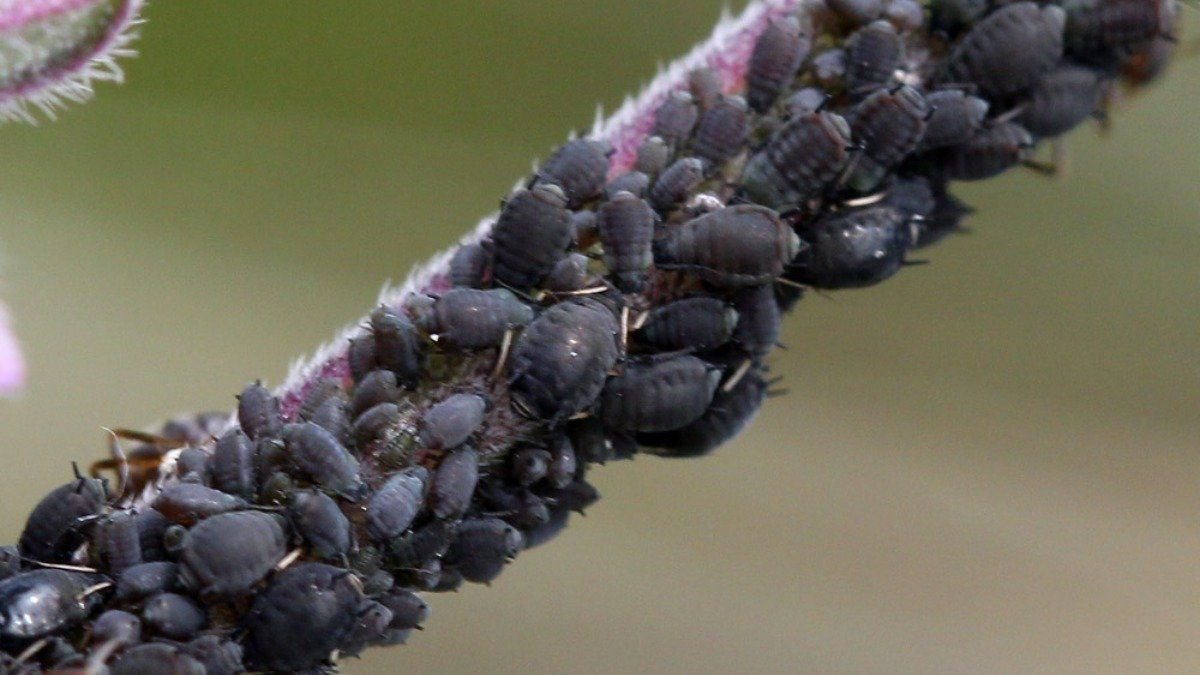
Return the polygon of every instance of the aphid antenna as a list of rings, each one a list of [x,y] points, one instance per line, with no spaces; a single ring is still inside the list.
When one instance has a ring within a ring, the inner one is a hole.
[[[85,566],[46,562],[33,559],[22,556],[21,561],[42,568],[56,569],[66,571],[94,574],[98,574],[101,572],[96,568]]]
[[[496,380],[501,376],[509,354],[512,345],[515,329],[509,326],[505,331],[499,350],[496,363],[491,373],[491,379]]]
[[[620,315],[620,332],[619,349],[622,354],[627,353],[628,349],[628,339],[630,328],[629,316],[630,312],[628,305],[622,305]]]
[[[907,267],[911,267],[922,266],[930,264],[930,261],[927,259],[918,259],[914,260],[903,260],[901,263],[902,266]]]
[[[115,431],[106,427],[100,427],[110,435],[109,450],[118,479],[117,494],[122,495],[124,494],[129,482],[129,463],[124,451],[120,444],[118,435]],[[93,464],[90,470],[94,471],[98,463]]]
[[[838,206],[843,207],[856,208],[875,204],[884,200],[887,195],[887,191],[879,191],[879,192],[861,197],[845,200],[841,202]]]
[[[744,359],[738,366],[721,388],[722,393],[729,393],[745,376],[749,372],[753,366],[753,361],[750,359]]]
[[[97,583],[82,590],[76,597],[76,601],[81,601],[91,595],[112,587],[116,584],[110,581],[104,581]]]
[[[22,664],[26,662],[47,646],[49,643],[49,638],[43,637],[33,643],[19,654],[17,656],[15,660],[17,664]]]

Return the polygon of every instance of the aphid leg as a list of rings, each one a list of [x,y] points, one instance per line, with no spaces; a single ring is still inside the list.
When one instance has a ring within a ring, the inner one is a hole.
[[[749,371],[753,365],[752,359],[746,359],[740,363],[735,371],[721,388],[722,393],[726,393],[731,392]]]
[[[274,568],[277,572],[282,571],[287,568],[302,556],[303,552],[303,549],[298,547],[289,552],[275,564]]]
[[[492,379],[498,379],[502,373],[508,357],[509,352],[511,348],[515,331],[513,328],[508,328],[505,332],[498,354],[496,363],[491,374]]]

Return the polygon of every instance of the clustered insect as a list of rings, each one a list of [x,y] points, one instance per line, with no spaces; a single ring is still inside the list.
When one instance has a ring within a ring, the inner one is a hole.
[[[950,181],[984,179],[1031,161],[1038,140],[1056,138],[1103,110],[1118,79],[1141,85],[1162,68],[1176,15],[1170,0],[1065,0],[1060,3],[930,0],[927,16],[916,0],[813,1],[765,26],[747,66],[745,97],[723,90],[715,73],[701,68],[662,102],[631,166],[615,166],[608,143],[583,137],[564,144],[503,203],[489,235],[456,251],[440,288],[376,310],[349,346],[346,373],[309,384],[298,405],[287,405],[257,382],[240,392],[235,419],[213,414],[168,423],[159,434],[113,433],[113,457],[93,468],[115,472],[116,484],[81,475],[49,493],[34,509],[16,547],[3,548],[0,569],[0,668],[10,671],[107,666],[112,673],[286,671],[320,668],[368,646],[400,643],[429,616],[420,592],[453,590],[465,581],[488,584],[523,550],[546,542],[599,496],[585,478],[592,466],[644,452],[666,457],[703,456],[737,433],[754,415],[770,389],[768,359],[779,337],[781,316],[808,290],[872,286],[898,273],[909,251],[955,231],[968,210],[947,191]],[[124,453],[120,439],[140,442]]]

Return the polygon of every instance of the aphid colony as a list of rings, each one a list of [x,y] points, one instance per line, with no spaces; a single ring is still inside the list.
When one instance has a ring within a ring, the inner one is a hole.
[[[947,192],[949,181],[984,179],[1031,161],[1035,145],[1101,113],[1118,77],[1140,85],[1162,70],[1176,9],[1157,0],[1072,0],[1054,3],[933,0],[925,10],[913,0],[814,1],[768,25],[757,41],[740,95],[723,91],[714,73],[702,69],[663,100],[631,166],[615,166],[607,143],[583,137],[563,144],[503,204],[488,236],[455,252],[446,275],[401,307],[378,307],[346,350],[345,375],[310,383],[298,403],[285,405],[257,382],[240,392],[235,423],[218,414],[174,422],[96,467],[115,471],[115,485],[80,476],[48,494],[34,509],[17,546],[3,549],[0,590],[0,669],[17,672],[91,665],[116,673],[314,670],[368,646],[401,643],[429,614],[417,592],[452,590],[465,581],[490,583],[521,550],[546,542],[599,495],[584,479],[591,465],[644,452],[670,457],[703,456],[737,433],[752,418],[768,392],[767,359],[779,337],[781,316],[808,290],[875,285],[901,270],[909,251],[952,233],[969,210]]]

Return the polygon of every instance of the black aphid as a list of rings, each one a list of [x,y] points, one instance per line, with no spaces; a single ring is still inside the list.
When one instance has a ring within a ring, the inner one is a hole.
[[[355,587],[352,575],[339,568],[317,563],[301,563],[288,568],[274,578],[266,590],[256,598],[243,623],[245,631],[245,665],[251,669],[292,671],[321,666],[353,627],[362,598]]]
[[[510,474],[514,482],[522,486],[528,486],[540,480],[546,476],[551,460],[551,455],[549,451],[543,448],[531,447],[525,447],[513,453],[510,460]]]
[[[356,418],[352,427],[352,437],[356,446],[361,450],[365,450],[369,445],[379,440],[388,438],[389,434],[398,424],[400,420],[400,410],[397,404],[390,402],[384,402],[371,407]]]
[[[717,297],[697,296],[682,299],[657,307],[651,311],[637,334],[639,340],[662,351],[705,350],[717,347],[728,341],[738,320],[737,311]]]
[[[452,256],[448,268],[448,274],[451,284],[456,287],[479,288],[483,286],[487,265],[488,253],[480,243],[471,243],[459,246]]]
[[[349,445],[352,440],[352,429],[350,420],[348,403],[340,395],[328,398],[317,407],[307,419],[328,431],[344,445]]]
[[[573,230],[565,196],[558,186],[551,184],[541,184],[530,190],[517,190],[504,204],[492,232],[493,244],[493,278],[504,285],[519,290],[528,290],[538,285],[553,268],[555,263],[564,256],[573,238]],[[602,179],[597,191],[604,185]]]
[[[751,109],[761,113],[766,111],[785,88],[794,78],[812,46],[811,30],[802,29],[799,20],[792,15],[781,20],[772,22],[766,27],[757,40],[747,68],[747,101]]]
[[[636,170],[632,170],[619,175],[609,181],[604,190],[604,200],[611,200],[621,192],[627,192],[637,197],[644,197],[650,188],[650,178],[646,173]]]
[[[155,594],[177,588],[179,573],[179,568],[176,563],[168,561],[156,561],[143,563],[125,569],[117,579],[116,588],[116,599],[127,602],[134,602]]]
[[[732,287],[767,283],[782,272],[784,265],[794,257],[800,247],[797,237],[772,209],[756,205],[744,204],[721,209],[688,221],[672,231],[669,237],[655,242],[655,263],[659,268],[687,270],[714,284]]]
[[[414,388],[419,380],[422,366],[421,353],[421,340],[412,322],[404,312],[381,306],[375,309],[370,316],[370,322],[375,344],[376,359],[380,367],[394,373],[398,384],[408,389]]]
[[[423,327],[436,337],[438,344],[457,349],[480,349],[500,346],[507,329],[527,325],[534,317],[533,309],[506,289],[479,290],[473,289],[453,289],[438,298],[422,319]]]
[[[760,359],[765,357],[778,343],[781,326],[781,316],[780,309],[776,301],[775,290],[771,284],[740,290],[734,298],[734,306],[737,312],[738,320],[732,338],[735,343],[750,356]]]
[[[881,87],[885,87],[894,81],[894,75],[904,60],[904,48],[901,38],[892,24],[886,21],[875,21],[855,32],[845,43],[846,63],[846,71],[845,76],[847,89],[853,94],[862,95]]]
[[[216,489],[193,483],[179,483],[168,486],[161,491],[151,504],[152,508],[163,514],[173,523],[188,526],[217,514],[245,508],[248,503],[243,499]]]
[[[704,161],[694,157],[686,157],[675,161],[660,174],[649,192],[649,202],[661,213],[666,213],[685,201],[688,197],[704,180]]]
[[[917,158],[918,165],[924,167],[928,172],[945,180],[981,180],[993,177],[1029,159],[1034,145],[1034,139],[1028,131],[1015,122],[1003,122],[982,128],[966,142],[932,151]]]
[[[180,577],[185,585],[203,596],[227,598],[244,595],[268,573],[286,552],[286,537],[278,516],[256,511],[242,511],[217,515],[203,521],[188,531],[182,542],[180,556]]]
[[[462,444],[481,424],[487,409],[487,400],[476,394],[459,393],[451,396],[433,405],[424,414],[418,438],[424,447],[434,449],[451,448]]]
[[[1029,0],[1004,5],[985,17],[971,29],[955,47],[949,57],[941,82],[974,85],[985,98],[995,99],[1020,90],[1034,83],[1038,77],[1055,66],[1062,57],[1065,14],[1062,8],[1054,5],[1043,7]]]
[[[637,157],[634,165],[637,170],[651,177],[656,177],[666,168],[671,159],[672,153],[670,147],[665,140],[658,136],[651,135],[642,142],[637,151]]]
[[[545,290],[562,293],[576,291],[594,284],[594,277],[588,272],[589,262],[585,255],[578,253],[571,253],[558,261],[544,283]]]
[[[926,98],[931,108],[931,112],[926,124],[926,128],[917,149],[921,151],[962,143],[971,138],[980,127],[988,112],[989,104],[983,99],[969,95],[961,89],[943,89],[929,93]]]
[[[161,593],[145,600],[141,612],[141,618],[148,632],[171,639],[181,640],[192,637],[202,629],[207,622],[207,616],[203,608],[186,596],[172,593]]]
[[[319,559],[329,559],[349,553],[352,543],[350,522],[334,500],[323,493],[313,489],[294,492],[287,508],[290,519],[297,532],[311,548],[313,554]]]
[[[653,261],[651,246],[657,216],[648,203],[629,192],[621,192],[601,205],[597,211],[597,227],[604,250],[603,260],[618,287],[624,292],[636,292],[641,290],[645,272]]]
[[[564,434],[551,443],[551,459],[546,474],[547,481],[550,486],[557,489],[564,488],[574,480],[579,466],[575,451],[569,437]]]
[[[654,124],[651,130],[651,135],[659,138],[670,147],[677,149],[681,147],[690,136],[699,118],[700,112],[691,94],[681,91],[675,91],[668,95],[665,101],[656,111]]]
[[[599,195],[604,185],[608,169],[608,156],[612,153],[612,149],[606,142],[587,139],[575,139],[560,145],[538,170],[536,176],[536,184],[549,183],[559,186],[565,194],[570,207],[575,208]]]
[[[465,514],[470,506],[472,496],[479,478],[479,457],[477,451],[469,445],[464,445],[447,454],[442,460],[434,474],[429,495],[430,510],[436,518],[446,519],[457,518]]]
[[[82,621],[98,606],[101,599],[100,594],[86,592],[103,578],[97,575],[53,569],[40,569],[21,573],[0,581],[0,637],[17,640],[31,640],[59,633]]]
[[[278,399],[269,392],[259,381],[246,385],[238,396],[238,422],[244,432],[252,439],[256,440],[261,436],[276,436],[282,423]]]
[[[429,476],[426,468],[418,466],[406,469],[393,475],[373,495],[367,505],[366,518],[367,530],[373,541],[386,542],[403,533],[412,523],[422,505],[424,493]]]
[[[720,377],[720,371],[694,356],[685,355],[662,360],[652,360],[644,363],[632,362],[625,364],[623,372],[609,379],[601,396],[600,418],[608,427],[630,431],[664,431],[685,426],[703,414],[711,400]]]
[[[829,186],[845,165],[850,155],[851,131],[845,119],[833,113],[821,111],[793,118],[773,135],[765,147],[750,158],[742,178],[742,187],[747,196],[756,203],[776,207],[799,203],[818,195]]]
[[[141,642],[142,628],[140,619],[131,613],[117,609],[110,609],[101,614],[91,623],[91,639],[93,644],[101,644],[108,643],[120,648],[135,645]]]
[[[702,113],[696,127],[690,146],[692,152],[697,156],[715,165],[721,165],[739,153],[745,147],[749,124],[748,108],[744,99],[738,96],[724,96]]]
[[[109,669],[110,675],[206,675],[207,671],[203,663],[184,651],[179,646],[169,643],[147,643],[132,647],[117,658]]]
[[[707,411],[697,420],[682,428],[662,433],[638,434],[638,439],[650,453],[670,457],[693,457],[706,455],[733,437],[751,420],[765,398],[767,386],[757,370],[753,369],[742,376],[727,392],[723,388],[717,391]]]
[[[1030,91],[1015,120],[1036,137],[1055,137],[1066,133],[1095,113],[1100,108],[1103,91],[1103,84],[1096,70],[1080,66],[1064,65],[1051,71],[1037,81]]]
[[[354,383],[360,383],[365,377],[378,368],[378,363],[376,357],[376,349],[374,337],[369,333],[350,339],[347,357],[348,366]]]
[[[872,285],[888,278],[897,272],[903,264],[905,254],[912,243],[911,229],[902,214],[889,206],[874,206],[823,217],[799,226],[799,234],[807,245],[789,266],[788,277],[802,284],[829,289],[860,287]]]
[[[103,482],[97,479],[78,478],[51,491],[34,507],[27,520],[18,542],[18,548],[22,556],[45,562],[67,562],[74,550],[84,539],[84,527],[87,517],[98,514],[105,504],[106,494]]]
[[[444,562],[458,570],[466,580],[478,583],[488,583],[499,575],[506,563],[514,558],[523,547],[523,538],[519,530],[498,518],[478,518],[463,521],[458,528],[456,537],[446,553]]]
[[[362,488],[357,461],[337,439],[325,429],[311,422],[284,426],[283,434],[289,458],[302,471],[320,486],[335,493],[350,497],[356,496]]]
[[[394,402],[399,399],[401,392],[395,373],[389,370],[379,369],[367,374],[354,390],[350,405],[351,417],[356,418],[367,410],[381,403],[388,402]]]
[[[141,552],[141,544],[135,515],[129,511],[122,510],[112,512],[97,522],[92,533],[91,544],[89,552],[92,560],[109,574],[115,575],[127,568],[143,562]]]
[[[825,4],[844,21],[853,26],[865,24],[880,17],[883,10],[883,0],[827,0]]]
[[[903,85],[891,90],[876,90],[854,108],[849,119],[853,138],[860,150],[848,181],[849,187],[860,192],[870,191],[881,183],[889,171],[913,152],[924,134],[930,109],[923,95],[911,86]]]

